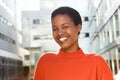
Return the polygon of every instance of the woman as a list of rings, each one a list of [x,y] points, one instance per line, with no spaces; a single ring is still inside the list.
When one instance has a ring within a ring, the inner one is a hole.
[[[82,22],[81,18],[79,14],[75,9],[68,7],[61,7],[53,11],[51,18],[53,35],[55,41],[60,45],[61,49],[60,49],[58,54],[48,53],[42,56],[39,61],[37,65],[35,74],[34,79],[35,80],[113,80],[113,77],[111,72],[109,68],[104,60],[101,56],[93,54],[85,54],[79,46],[78,41],[78,37],[82,27]]]

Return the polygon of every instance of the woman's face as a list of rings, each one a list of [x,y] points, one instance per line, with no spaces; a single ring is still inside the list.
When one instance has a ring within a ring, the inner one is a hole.
[[[62,14],[58,15],[57,14],[54,18],[53,16],[52,22],[52,26],[53,36],[55,40],[61,47],[61,49],[70,49],[70,48],[78,46],[78,33],[81,29],[81,25],[80,24],[76,26],[70,17],[66,14]]]

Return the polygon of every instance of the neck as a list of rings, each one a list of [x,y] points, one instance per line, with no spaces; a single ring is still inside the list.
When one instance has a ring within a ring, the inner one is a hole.
[[[66,48],[62,48],[61,50],[66,53],[69,53],[77,51],[80,49],[79,45],[77,43],[77,46],[73,46]]]

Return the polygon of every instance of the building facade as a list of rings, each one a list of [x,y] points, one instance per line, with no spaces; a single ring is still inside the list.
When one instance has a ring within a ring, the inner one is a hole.
[[[10,1],[4,0],[0,0],[0,46],[1,44],[0,49],[2,49],[13,53],[17,53],[17,46],[16,48],[17,41],[16,28],[15,15],[14,17],[15,13],[15,4],[14,0]]]
[[[30,54],[26,55],[23,56],[26,57],[24,56],[29,57],[28,60],[29,62],[30,60],[30,67],[31,75],[33,76],[36,63],[37,63],[39,58],[41,54],[48,52],[57,52],[58,48],[58,46],[53,39],[51,33],[52,35],[51,30],[51,25],[49,20],[51,19],[47,16],[47,13],[50,14],[47,12],[46,12],[39,10],[41,11],[23,11],[22,14],[22,34],[23,38],[22,39],[23,47],[28,50],[29,50]],[[46,13],[46,16],[44,16],[44,13]],[[55,44],[57,45],[52,45]]]
[[[93,17],[91,22],[90,22],[89,26],[91,33],[91,45],[93,46],[92,50],[97,53],[98,53],[104,57],[107,62],[113,73],[113,75],[119,74],[118,73],[120,69],[120,0],[96,0],[97,4],[96,2],[97,5],[96,5],[92,2],[91,1],[90,9],[90,13],[91,13]]]
[[[16,7],[15,0],[0,0],[0,80],[12,80],[17,78],[18,76],[22,71],[22,61],[19,55],[18,54],[18,42],[17,33],[16,18]]]

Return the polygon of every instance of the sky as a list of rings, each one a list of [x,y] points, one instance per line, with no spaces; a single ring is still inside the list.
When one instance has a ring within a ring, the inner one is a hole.
[[[17,0],[17,5],[20,9],[25,10],[38,10],[40,6],[39,7],[40,0]]]
[[[22,15],[21,14],[20,12],[24,10],[24,11],[27,10],[40,10],[40,6],[42,5],[46,6],[45,5],[49,7],[47,8],[49,8],[54,5],[66,5],[71,6],[75,8],[80,11],[81,14],[86,14],[87,10],[87,9],[87,5],[86,1],[88,2],[90,0],[50,0],[51,1],[47,0],[42,0],[44,1],[41,0],[16,0],[17,12],[18,15]],[[42,2],[46,2],[41,4],[40,4],[40,1]],[[84,11],[83,8],[83,7],[86,7],[86,8],[84,8]],[[54,3],[56,4],[51,4]]]
[[[40,2],[39,1],[41,0],[16,0],[16,4],[17,8],[16,11],[17,9],[17,13],[20,17],[21,14],[21,10],[22,11],[28,10],[26,11],[31,10],[39,10],[40,6],[39,7]]]

